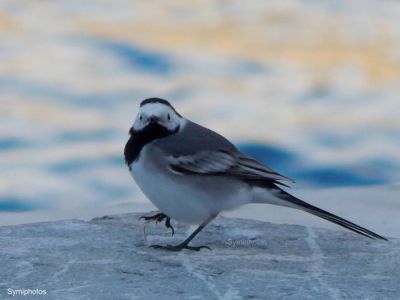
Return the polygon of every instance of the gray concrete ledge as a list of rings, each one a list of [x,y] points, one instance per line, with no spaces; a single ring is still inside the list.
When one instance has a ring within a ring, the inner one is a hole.
[[[126,214],[96,218],[88,222],[73,220],[0,227],[0,299],[187,299],[392,299],[400,299],[400,241],[392,238],[389,242],[373,241],[350,232],[311,228],[291,225],[280,225],[240,219],[218,218],[205,229],[192,244],[197,245],[208,244],[213,251],[170,253],[165,251],[150,249],[145,245],[142,222],[138,220],[138,214]],[[161,224],[147,224],[147,243],[176,243],[184,239],[192,228],[176,226],[176,235],[172,238],[169,231]],[[34,296],[10,296],[10,289],[46,290],[46,295]]]

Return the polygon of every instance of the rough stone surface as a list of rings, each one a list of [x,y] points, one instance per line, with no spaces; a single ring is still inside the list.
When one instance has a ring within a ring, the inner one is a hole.
[[[0,299],[7,299],[182,299],[391,299],[400,299],[400,241],[394,238],[387,242],[369,240],[350,232],[311,228],[289,225],[280,225],[240,219],[218,218],[205,229],[194,241],[193,245],[207,244],[213,249],[197,252],[185,251],[176,253],[148,248],[145,242],[142,223],[136,213],[96,218],[88,222],[72,220],[4,227],[0,227]],[[178,243],[193,229],[175,224],[176,233],[173,238],[163,224],[153,225],[147,224],[147,243]],[[8,295],[8,289],[46,289],[46,295],[25,297]]]

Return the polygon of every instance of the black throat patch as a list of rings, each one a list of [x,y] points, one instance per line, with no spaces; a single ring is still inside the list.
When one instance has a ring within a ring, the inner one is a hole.
[[[147,126],[143,129],[139,131],[136,131],[131,129],[129,133],[131,135],[127,143],[126,143],[124,151],[125,161],[128,166],[133,162],[139,158],[140,153],[144,146],[157,139],[163,138],[176,133],[179,129],[179,127],[172,131],[170,131],[166,128],[156,123],[155,124],[151,124]]]

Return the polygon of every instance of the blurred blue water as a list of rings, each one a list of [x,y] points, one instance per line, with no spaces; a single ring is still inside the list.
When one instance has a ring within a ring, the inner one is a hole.
[[[201,62],[179,59],[156,49],[147,49],[135,44],[97,38],[77,39],[73,37],[71,43],[97,57],[108,57],[120,62],[104,68],[104,76],[121,76],[122,81],[128,81],[124,76],[137,79],[139,83],[134,87],[123,85],[99,91],[94,88],[75,89],[51,83],[52,81],[40,80],[13,75],[5,76],[0,75],[0,88],[3,93],[20,101],[18,108],[28,107],[33,111],[29,119],[16,108],[13,116],[3,122],[4,134],[0,135],[0,153],[17,152],[16,160],[3,160],[7,167],[0,170],[8,180],[0,194],[0,211],[26,211],[60,205],[57,201],[83,201],[82,206],[92,203],[124,201],[132,196],[133,184],[124,164],[123,147],[129,126],[126,120],[131,120],[133,112],[123,115],[127,109],[131,110],[143,98],[152,96],[153,90],[167,82],[168,86],[160,89],[163,98],[173,99],[175,103],[187,101],[186,107],[195,106],[192,97],[198,102],[203,90],[207,90],[205,96],[215,95],[224,100],[223,109],[210,110],[210,114],[216,119],[227,117],[236,117],[247,104],[247,99],[240,99],[242,106],[237,105],[234,100],[219,94],[219,90],[226,84],[236,92],[236,83],[247,77],[252,90],[261,89],[256,96],[263,100],[270,91],[280,96],[278,101],[254,102],[246,114],[254,113],[268,105],[268,109],[279,112],[279,101],[285,101],[293,107],[307,105],[317,104],[316,115],[327,106],[336,110],[338,105],[350,110],[356,110],[369,101],[380,96],[370,92],[355,94],[351,96],[341,94],[332,87],[319,87],[306,89],[302,92],[286,95],[280,90],[275,90],[275,81],[268,81],[264,74],[274,78],[280,73],[260,63],[238,59],[221,60],[213,58]],[[396,129],[376,123],[367,130],[361,127],[342,130],[338,122],[323,128],[316,126],[299,132],[289,121],[282,130],[282,137],[293,131],[302,135],[304,143],[290,149],[288,145],[274,145],[244,141],[238,144],[239,149],[280,173],[295,180],[299,187],[326,187],[349,186],[390,183],[399,171],[399,163],[391,157],[383,156],[378,153],[372,153],[371,158],[358,159],[354,154],[359,146],[374,148],[374,142],[392,141],[394,136],[400,140],[400,132]],[[315,161],[310,153],[325,150],[350,150],[353,163],[346,163],[338,156],[327,162]],[[118,145],[120,151],[111,150],[100,155],[89,155],[101,149],[106,144]],[[59,115],[55,116],[38,112],[44,106],[52,106]],[[96,123],[86,127],[86,115],[89,119],[96,112]],[[79,118],[63,113],[64,108],[73,112],[79,111]],[[112,118],[120,118],[125,127],[112,125],[119,120]],[[212,82],[207,89],[203,88],[203,80]],[[23,191],[9,182],[19,181]],[[182,80],[187,74],[194,75],[188,82]],[[262,89],[264,81],[270,82],[268,88]],[[388,101],[387,113],[394,113]],[[145,86],[141,87],[140,79],[144,76]],[[63,123],[54,122],[56,118],[65,119]],[[232,80],[222,84],[221,78]],[[29,176],[24,177],[25,170],[29,171]],[[31,185],[36,184],[30,196]],[[212,89],[215,82],[218,92]],[[51,187],[54,179],[57,188]],[[17,131],[20,124],[23,130]]]
[[[73,173],[79,172],[81,170],[87,170],[101,168],[106,167],[119,166],[124,167],[124,159],[122,155],[122,150],[121,152],[121,156],[109,156],[105,158],[99,159],[98,158],[92,159],[73,159],[55,163],[49,165],[49,171],[60,174]]]
[[[42,208],[42,206],[38,204],[32,204],[32,201],[28,202],[27,201],[26,199],[20,199],[12,197],[3,197],[1,198],[0,199],[0,211],[11,212],[19,212],[36,210],[40,208]]]
[[[113,55],[118,57],[124,61],[127,65],[127,68],[131,68],[137,70],[154,73],[159,76],[164,76],[168,74],[171,74],[174,68],[170,59],[166,55],[159,52],[153,51],[139,47],[139,46],[117,41],[105,40],[96,39],[92,42],[94,47],[101,50],[108,51]]]
[[[305,158],[287,149],[261,144],[242,144],[237,147],[245,153],[250,155],[278,172],[291,178],[303,185],[319,187],[352,186],[368,185],[375,184],[381,184],[390,182],[389,175],[385,172],[377,172],[375,171],[385,165],[386,161],[376,161],[373,163],[366,161],[362,164],[342,166],[338,165],[315,165],[305,160]]]
[[[389,183],[398,170],[398,166],[388,159],[383,158],[372,160],[359,161],[352,164],[329,163],[323,164],[317,164],[291,149],[260,143],[240,143],[237,145],[240,150],[282,174],[295,180],[297,185],[304,187],[322,187],[355,186]],[[46,171],[50,177],[61,178],[65,181],[78,181],[86,190],[101,194],[103,200],[97,199],[97,202],[112,201],[123,198],[129,198],[132,192],[132,183],[129,178],[129,185],[120,184],[100,178],[111,170],[121,170],[123,181],[129,177],[123,158],[121,144],[121,153],[119,154],[89,158],[68,158],[49,163],[46,162],[46,157],[42,158],[44,165],[37,167],[40,172]],[[65,130],[52,138],[48,145],[42,143],[39,147],[36,143],[28,143],[22,138],[6,138],[0,139],[0,156],[3,151],[11,151],[37,147],[42,148],[51,145],[70,145],[88,142],[94,142],[100,144],[106,141],[113,141],[120,133],[112,129],[102,129],[87,132]],[[0,195],[0,211],[28,211],[52,206],[54,196],[43,194],[38,196],[42,201],[37,201],[19,196],[10,196],[6,193],[5,195]],[[338,147],[342,144],[350,141],[332,138],[327,135],[325,143],[330,147]],[[89,171],[100,176],[94,178],[85,176]],[[314,139],[319,140],[321,133],[317,133]],[[60,190],[60,193],[73,193],[73,191],[66,191]],[[29,185],[28,181],[25,185]]]
[[[28,144],[27,142],[21,139],[17,138],[0,138],[0,151],[3,150],[7,150],[19,148],[27,146]]]
[[[68,142],[66,143],[75,142],[94,141],[105,140],[109,140],[114,138],[116,133],[114,130],[108,129],[98,129],[100,130],[84,131],[66,131],[59,133],[59,134],[55,139],[55,141],[62,142]],[[1,141],[0,143],[0,148],[1,146]]]
[[[298,155],[286,149],[275,146],[263,144],[251,143],[245,143],[237,145],[239,150],[255,158],[259,161],[265,164],[274,169],[278,169],[287,170],[296,165],[299,160]]]
[[[391,179],[390,174],[398,169],[389,162],[385,160],[367,161],[353,165],[314,165],[305,159],[301,154],[285,148],[259,143],[240,143],[237,148],[280,173],[294,179],[299,186],[320,187],[355,186],[388,183]],[[113,155],[101,158],[85,159],[69,159],[47,164],[46,169],[53,176],[68,181],[76,177],[85,178],[87,172],[106,172],[116,168],[122,170],[125,179],[130,176],[125,170],[124,160],[122,155]],[[104,197],[110,199],[129,198],[132,193],[131,185],[121,185],[102,179],[88,178],[81,180],[86,189],[95,191]],[[0,195],[0,211],[26,211],[44,208],[43,201],[34,201],[29,198]],[[112,138],[112,131],[101,130],[90,133],[64,132],[58,138],[64,142],[73,142],[108,139]],[[4,139],[0,144],[0,151],[9,150],[15,147],[20,147],[22,143],[18,141]]]
[[[107,93],[105,92],[100,93],[96,92],[89,93],[82,92],[78,92],[55,85],[44,83],[39,81],[10,77],[0,77],[0,87],[3,93],[15,93],[21,96],[29,97],[29,101],[43,101],[43,99],[50,99],[53,101],[65,104],[70,104],[82,107],[92,107],[100,105],[105,107],[112,106],[121,101],[127,101],[132,98],[132,95],[136,95],[137,91],[132,89],[128,90],[120,90]]]

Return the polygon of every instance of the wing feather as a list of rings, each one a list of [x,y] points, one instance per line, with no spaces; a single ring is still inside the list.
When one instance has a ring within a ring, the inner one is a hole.
[[[261,182],[265,181],[269,183],[273,182],[278,184],[287,185],[280,181],[293,182],[293,180],[276,172],[252,158],[244,154],[237,151],[225,150],[220,150],[218,151],[201,151],[195,154],[179,156],[170,156],[167,158],[170,168],[174,173],[182,175],[221,175],[239,178],[246,181]]]

